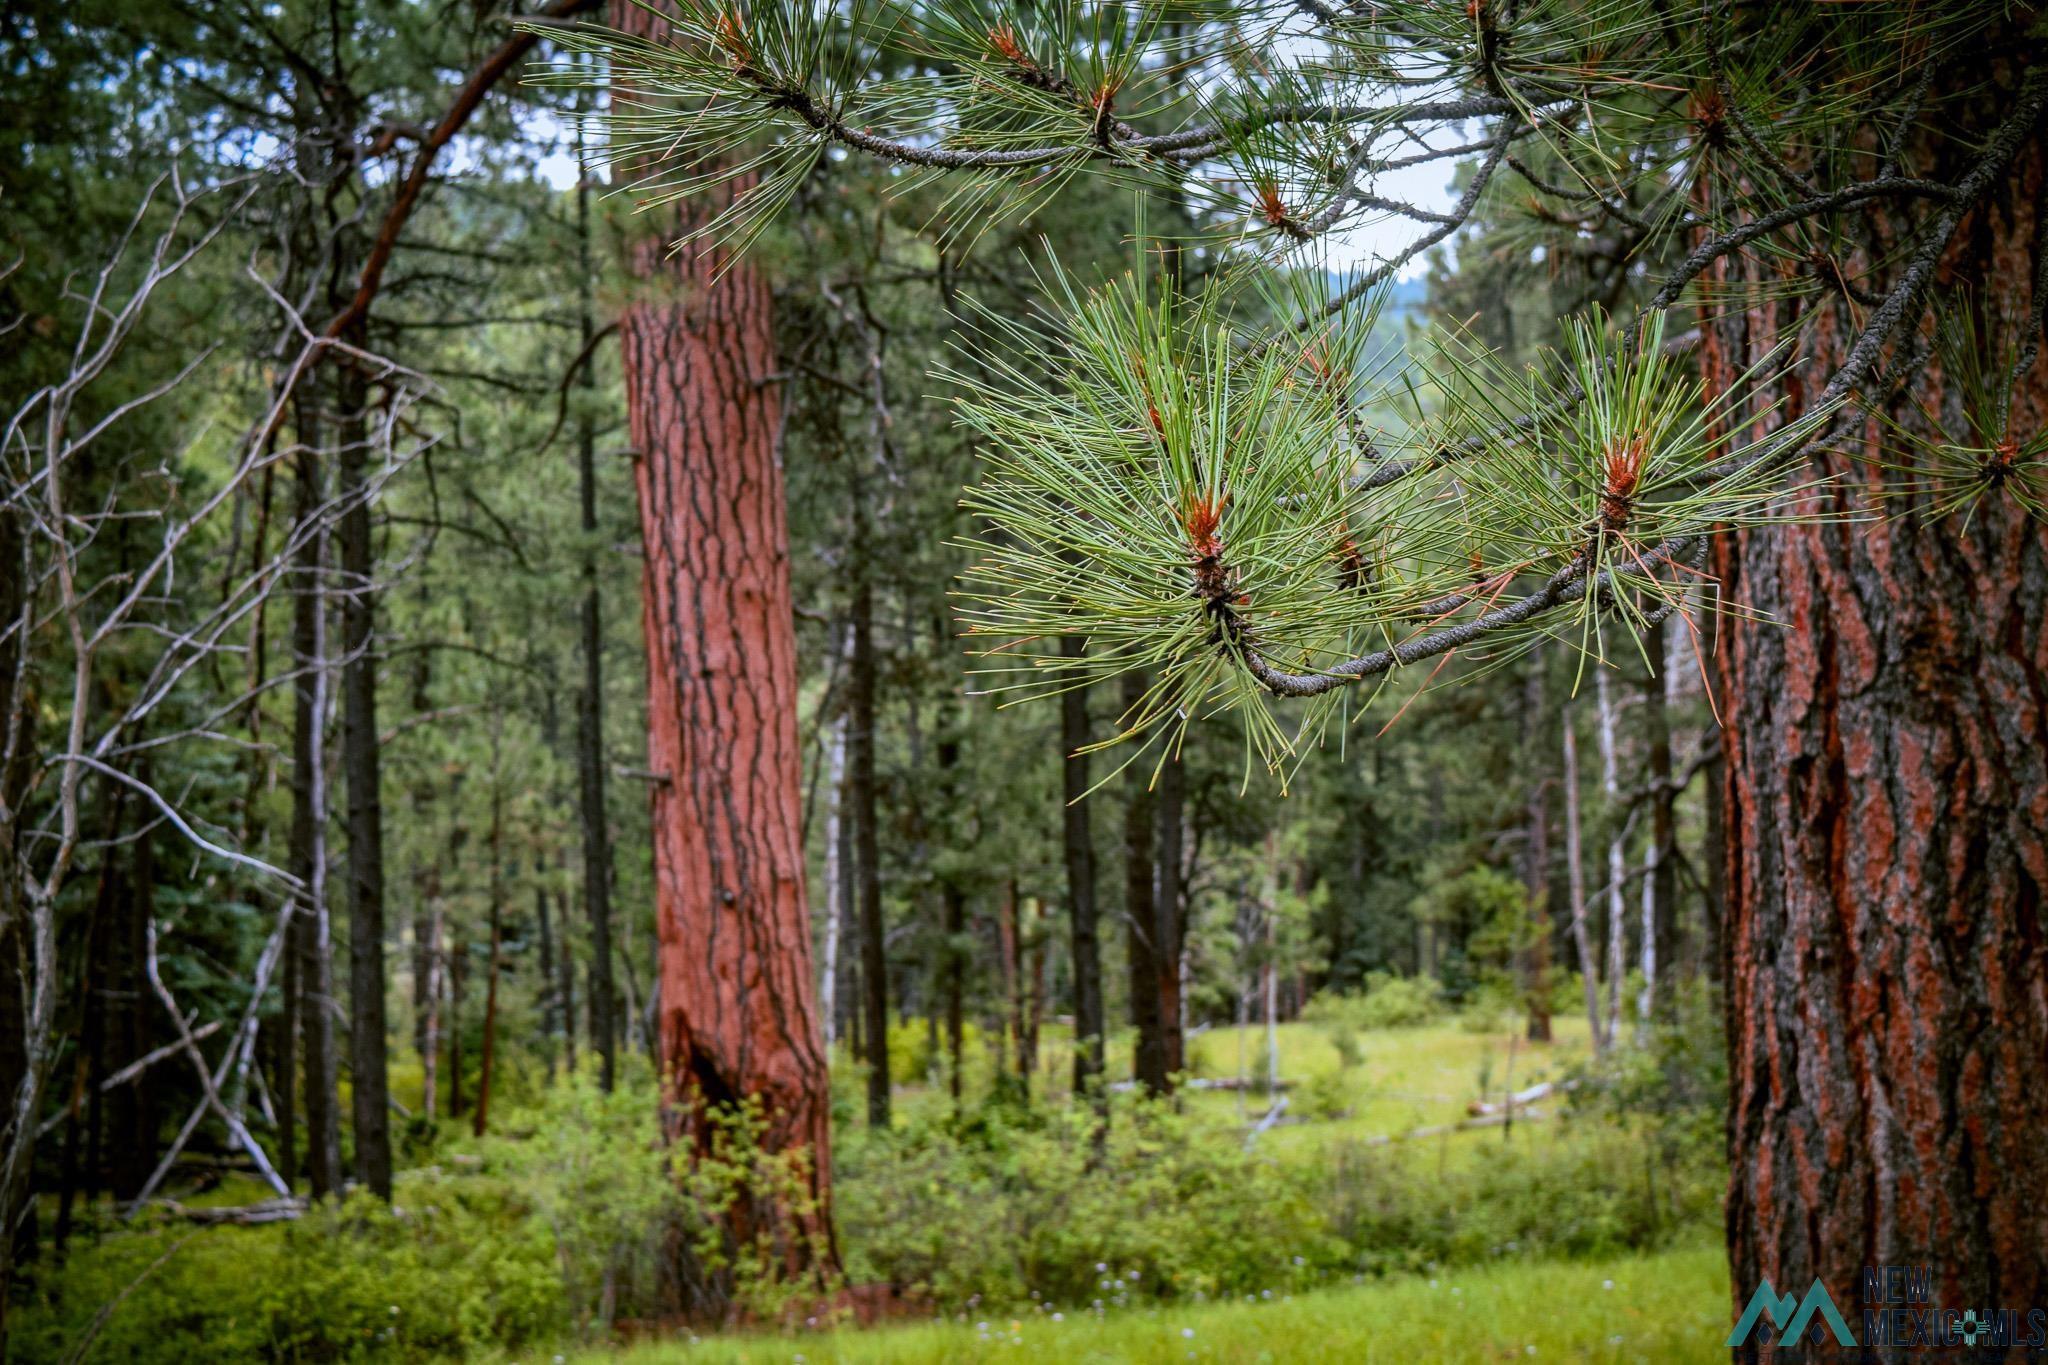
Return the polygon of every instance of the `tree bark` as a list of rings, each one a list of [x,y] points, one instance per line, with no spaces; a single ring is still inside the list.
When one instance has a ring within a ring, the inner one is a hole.
[[[826,748],[827,809],[823,840],[825,847],[824,883],[826,891],[820,983],[820,1017],[827,1050],[838,1040],[838,981],[841,931],[847,898],[841,893],[846,879],[842,865],[847,841],[842,834],[847,742],[847,721],[844,709],[832,721]]]
[[[342,1187],[336,1042],[334,1031],[332,939],[326,892],[326,803],[325,726],[329,675],[326,657],[325,533],[317,419],[310,414],[315,400],[309,396],[300,403],[299,432],[302,447],[297,460],[299,536],[293,630],[294,698],[293,820],[290,843],[291,871],[305,891],[294,913],[291,933],[299,966],[298,988],[307,1134],[307,1178],[313,1199],[339,1193]]]
[[[1536,650],[1527,660],[1520,723],[1522,752],[1532,766],[1524,805],[1526,841],[1523,858],[1523,881],[1532,921],[1527,931],[1530,937],[1520,953],[1521,981],[1527,1015],[1527,1038],[1532,1042],[1550,1042],[1553,1035],[1549,980],[1551,917],[1547,887],[1550,848],[1548,790],[1553,780],[1541,740],[1545,714],[1543,654]]]
[[[1129,976],[1129,1012],[1135,1035],[1133,1073],[1136,1083],[1149,1094],[1164,1094],[1170,1081],[1162,1010],[1165,978],[1156,893],[1159,869],[1155,858],[1154,839],[1156,816],[1150,785],[1151,766],[1142,755],[1125,769],[1124,835],[1126,952]],[[1140,705],[1148,683],[1145,673],[1135,670],[1124,675],[1122,700],[1127,711]]]
[[[1563,778],[1566,813],[1566,856],[1574,948],[1580,968],[1591,1045],[1596,1053],[1605,1049],[1599,1000],[1598,960],[1593,956],[1588,926],[1583,870],[1583,844],[1581,827],[1576,733],[1570,709],[1566,706],[1561,713],[1564,760]]]
[[[1020,898],[1014,876],[1003,883],[996,924],[1011,1040],[1011,1059],[1015,1075],[1027,1097],[1034,1061],[1027,1040],[1025,989],[1025,972],[1021,951]]]
[[[1103,1070],[1103,1010],[1101,988],[1094,850],[1090,809],[1085,800],[1089,785],[1089,760],[1085,749],[1091,738],[1086,687],[1074,686],[1062,694],[1063,827],[1074,995],[1074,1090],[1079,1096]],[[1081,637],[1061,637],[1061,651],[1066,657],[1080,659],[1086,648]]]
[[[1156,909],[1161,1025],[1165,1067],[1169,1078],[1185,1073],[1185,1008],[1182,984],[1184,957],[1184,917],[1185,893],[1183,874],[1185,799],[1185,771],[1178,742],[1160,770],[1156,807],[1158,815]]]
[[[1607,1002],[1603,1042],[1611,1046],[1619,1036],[1620,1004],[1626,957],[1625,952],[1627,909],[1625,892],[1626,872],[1625,844],[1629,828],[1621,809],[1618,761],[1618,737],[1607,668],[1596,670],[1596,707],[1598,743],[1602,767],[1602,789],[1607,803],[1609,819],[1616,822],[1610,836],[1607,852],[1606,976]]]
[[[1645,636],[1645,652],[1653,663],[1644,681],[1643,708],[1647,774],[1650,784],[1650,835],[1644,855],[1640,958],[1645,983],[1638,1004],[1639,1015],[1646,1023],[1660,1010],[1668,1013],[1671,993],[1659,989],[1659,975],[1671,973],[1678,961],[1675,862],[1675,812],[1669,707],[1670,670],[1666,665],[1664,643],[1666,628],[1661,626]]]
[[[354,1174],[359,1183],[387,1202],[391,1196],[392,1168],[389,1128],[384,949],[384,877],[382,831],[380,738],[377,726],[375,632],[376,583],[367,474],[367,426],[362,416],[368,396],[359,374],[343,367],[334,390],[340,402],[338,474],[343,505],[338,526],[338,559],[344,587],[341,610],[343,656],[341,664],[344,766],[347,796],[347,864],[350,923],[350,1051]]]
[[[853,825],[865,1034],[869,1041],[867,1060],[867,1116],[870,1127],[887,1128],[890,1123],[891,1080],[888,1041],[888,999],[886,947],[881,903],[875,777],[875,661],[873,641],[873,594],[866,570],[866,551],[857,543],[852,552],[857,580],[851,614],[852,643],[847,744],[849,764],[848,805]],[[856,512],[856,541],[864,534],[863,518]],[[852,494],[857,506],[864,495],[857,479]]]
[[[796,722],[797,677],[784,488],[778,453],[772,295],[758,267],[699,240],[674,249],[656,229],[629,243],[626,265],[640,286],[620,317],[622,357],[643,527],[645,640],[648,652],[650,766],[666,778],[651,788],[659,958],[659,1054],[666,1130],[671,1138],[707,1151],[715,1136],[706,1109],[750,1098],[760,1101],[767,1152],[807,1149],[812,1221],[829,1235],[829,1083],[816,1011],[801,835],[801,774]],[[613,26],[651,41],[667,41],[667,22],[630,0],[614,0]],[[742,1227],[773,1211],[742,1208],[733,1215]],[[786,1239],[793,1257],[809,1256],[811,1238]]]
[[[1933,1266],[1936,1302],[2021,1305],[2048,1299],[2048,1085],[2040,1084],[2048,1045],[2048,940],[2041,931],[2048,844],[2048,529],[1995,487],[1966,522],[1905,513],[1871,524],[1818,523],[1742,531],[1716,555],[1724,595],[1774,623],[1730,622],[1716,664],[1731,713],[1725,740],[1726,971],[1730,1073],[1728,1241],[1737,1306],[1763,1275],[1782,1287],[1822,1280],[1841,1295],[1869,1264]],[[2009,297],[2011,319],[2029,316],[2016,297],[2034,280],[2044,164],[2036,129],[2018,160],[1964,218],[1939,275],[1974,287],[1979,310]],[[2010,108],[2018,73],[1988,59],[1941,73],[1913,174],[1947,175],[1978,154],[1981,132]],[[1803,363],[1773,421],[1796,417],[1848,346],[1858,305],[1824,296],[1806,325]],[[1778,299],[1704,327],[1702,365],[1722,384],[1754,360],[1799,301]],[[1881,478],[1879,426],[1864,420],[1791,477],[1843,476],[1864,490]],[[1913,366],[1912,396],[1960,432],[1960,395],[1936,365]],[[2013,430],[2025,438],[2048,416],[2048,388],[2037,366],[2015,388]],[[1844,264],[1874,289],[1897,273],[1875,252]]]

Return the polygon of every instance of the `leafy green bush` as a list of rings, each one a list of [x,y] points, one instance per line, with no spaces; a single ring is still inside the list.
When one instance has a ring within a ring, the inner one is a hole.
[[[987,1109],[960,1125],[920,1125],[883,1134],[862,1131],[841,1140],[836,1199],[852,1282],[882,1281],[950,1307],[1023,1304],[1033,1298],[1069,1308],[1163,1296],[1250,1291],[1298,1282],[1303,1268],[1341,1258],[1301,1181],[1290,1171],[1245,1151],[1236,1130],[1191,1119],[1155,1102],[1120,1096],[1105,1134],[1085,1107],[1023,1116],[1012,1109]]]
[[[1334,1028],[1343,1026],[1354,1032],[1422,1026],[1437,1021],[1445,1011],[1439,984],[1430,977],[1401,977],[1381,971],[1367,973],[1361,994],[1322,994],[1311,1000],[1301,1015],[1304,1020]]]
[[[551,1239],[567,1308],[579,1330],[606,1329],[616,1317],[652,1313],[659,1305],[664,1256],[683,1212],[682,1194],[661,1157],[658,1115],[650,1078],[604,1093],[589,1074],[566,1077],[532,1109],[505,1115],[497,1134],[478,1145],[485,1170],[501,1176],[523,1193],[526,1208]]]
[[[1709,1166],[1721,1159],[1728,1097],[1727,1059],[1718,995],[1704,982],[1680,988],[1666,1003],[1667,1013],[1654,1023],[1640,1047],[1620,1047],[1575,1071],[1571,1091],[1575,1109],[1619,1123],[1639,1125],[1647,1131],[1662,1165],[1674,1172]]]
[[[172,1222],[108,1235],[96,1246],[79,1246],[60,1272],[44,1275],[10,1325],[13,1349],[23,1361],[62,1360],[101,1307],[135,1286],[109,1315],[94,1346],[93,1359],[168,1364],[193,1360],[431,1360],[552,1339],[562,1327],[562,1289],[546,1229],[518,1215],[516,1197],[499,1181],[423,1170],[402,1177],[395,1209],[364,1195],[325,1205],[296,1223],[198,1230]]]
[[[1643,1133],[1625,1126],[1582,1122],[1516,1125],[1510,1138],[1495,1130],[1473,1140],[1489,1144],[1483,1156],[1446,1169],[1430,1141],[1401,1149],[1347,1144],[1337,1147],[1322,1201],[1333,1234],[1354,1250],[1356,1269],[1369,1273],[1411,1270],[1518,1255],[1599,1256],[1662,1245],[1675,1235],[1712,1224],[1723,1177],[1712,1163],[1688,1168],[1664,1168]]]

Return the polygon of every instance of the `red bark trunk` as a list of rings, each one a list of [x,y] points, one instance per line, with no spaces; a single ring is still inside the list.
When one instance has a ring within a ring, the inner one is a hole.
[[[1763,1276],[1794,1294],[1819,1276],[1838,1298],[1858,1295],[1863,1266],[1910,1264],[1933,1268],[1936,1304],[2026,1306],[2048,1299],[2048,1094],[2048,957],[2041,912],[2048,856],[2048,532],[1995,489],[1970,523],[1900,516],[1875,526],[1806,525],[1748,532],[1716,553],[1727,599],[1769,612],[1781,625],[1725,624],[1717,682],[1729,714],[1724,785],[1731,1180],[1726,1219],[1737,1312]],[[1945,265],[1946,280],[2019,292],[2032,279],[2042,159],[2028,152],[1964,223]],[[1810,401],[1845,350],[1861,308],[1830,292],[1808,326],[1791,411]],[[1755,358],[1795,304],[1779,301],[1705,329],[1707,372],[1723,379]],[[2014,421],[2023,434],[2037,429],[2048,401],[2039,368],[2021,383]],[[1957,396],[1931,363],[1917,381],[1920,398],[1954,424]],[[1869,493],[1875,467],[1821,452],[1813,471],[1842,474]],[[1995,112],[1996,91],[1970,108],[1947,107],[1927,125],[1956,128]],[[1850,438],[1875,456],[1879,432],[1865,425]],[[1880,242],[1898,226],[1873,217],[1866,226]],[[1971,152],[1957,147],[1942,175]]]
[[[828,1071],[816,1013],[801,839],[796,665],[783,476],[778,453],[771,293],[760,271],[700,242],[670,252],[671,221],[631,245],[627,264],[643,286],[620,318],[623,367],[637,468],[645,555],[644,618],[648,657],[650,762],[667,780],[653,787],[652,814],[659,951],[659,1043],[665,1128],[703,1151],[712,1138],[707,1107],[758,1099],[769,1152],[808,1150],[816,1228],[830,1229]],[[618,0],[610,18],[620,30],[659,40],[667,26],[640,5]],[[792,1259],[809,1255],[805,1238],[789,1238]],[[742,1222],[775,1213],[757,1208],[736,1213]]]

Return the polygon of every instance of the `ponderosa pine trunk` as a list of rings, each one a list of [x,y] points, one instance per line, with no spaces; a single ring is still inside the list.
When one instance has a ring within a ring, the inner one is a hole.
[[[670,250],[675,237],[695,224],[663,218],[647,223],[627,248],[627,265],[638,286],[620,317],[621,350],[642,520],[650,766],[664,777],[651,788],[659,967],[658,1049],[666,1130],[673,1139],[705,1151],[715,1136],[706,1109],[751,1098],[761,1104],[765,1151],[806,1150],[815,1224],[829,1233],[829,1083],[816,1012],[802,842],[796,659],[784,483],[777,446],[776,359],[769,283],[757,266],[700,240]],[[650,41],[670,41],[666,21],[631,0],[614,0],[611,24]],[[794,1259],[808,1256],[813,1240],[798,1236],[784,1241]],[[756,1207],[734,1212],[742,1224],[775,1214]]]
[[[2022,1306],[2048,1300],[2048,1113],[2048,942],[2041,913],[2048,880],[2048,530],[1994,487],[1971,518],[1924,519],[1895,504],[1878,524],[1813,523],[1742,532],[1716,556],[1723,596],[1773,620],[1727,622],[1716,668],[1731,720],[1724,735],[1725,963],[1730,1069],[1728,1240],[1736,1312],[1762,1276],[1790,1294],[1820,1277],[1841,1303],[1868,1265],[1931,1266],[1936,1304]],[[1977,306],[2006,304],[2010,328],[2029,315],[2044,170],[2038,128],[1953,236],[1936,285],[1972,285]],[[1777,297],[1705,327],[1703,365],[1722,384],[1760,356],[1773,333],[1802,324],[1804,358],[1773,421],[1798,415],[1842,358],[1866,309],[1833,289],[1809,299]],[[1952,176],[1981,153],[1985,133],[2012,108],[2019,80],[1992,43],[1938,74],[1911,174]],[[1877,491],[1882,429],[1866,419],[1815,451],[1800,477],[1843,476],[1858,503]],[[1844,257],[1844,273],[1868,293],[1892,287],[1902,210],[1887,206],[1854,219],[1881,248]],[[1959,432],[1961,395],[1935,362],[1911,367],[1911,395]],[[2038,366],[2016,386],[2012,430],[2024,440],[2048,417],[2048,387]]]

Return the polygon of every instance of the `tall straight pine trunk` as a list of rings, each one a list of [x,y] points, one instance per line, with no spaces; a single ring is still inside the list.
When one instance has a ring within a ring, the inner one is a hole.
[[[666,1131],[702,1151],[713,1141],[706,1107],[754,1098],[762,1105],[766,1150],[807,1149],[817,1221],[829,1229],[828,1073],[817,1020],[800,829],[800,765],[796,721],[797,681],[784,484],[779,458],[772,299],[767,279],[753,266],[701,241],[670,247],[693,223],[655,217],[628,247],[627,263],[638,285],[619,322],[645,552],[644,625],[648,661],[650,766],[665,778],[651,786],[659,981],[658,1049]],[[614,26],[654,41],[668,41],[667,25],[647,7],[617,0],[610,13]],[[792,1238],[791,1256],[807,1256],[808,1239]],[[773,1212],[737,1210],[742,1222]]]
[[[1729,709],[1723,786],[1731,1167],[1726,1229],[1737,1307],[1764,1276],[1789,1293],[1820,1277],[1837,1296],[1856,1293],[1863,1266],[1911,1263],[1934,1268],[1936,1303],[2017,1306],[2048,1300],[2048,1085],[2048,942],[2041,913],[2048,880],[2048,530],[1994,488],[1969,522],[1904,513],[1873,525],[1803,524],[1743,532],[1719,554],[1725,596],[1785,624],[1728,623],[1715,667]],[[2034,280],[2044,168],[2038,129],[1952,238],[1935,286],[1971,285],[1977,305],[2008,309],[2010,329],[2025,327]],[[1723,383],[1761,355],[1774,331],[1803,322],[1805,362],[1788,384],[1783,421],[1810,404],[1868,310],[1831,289],[1729,312],[1703,329],[1706,373]],[[2013,101],[2019,74],[1986,54],[1938,74],[1912,174],[1957,175]],[[1814,451],[1810,473],[1843,475],[1859,500],[1875,490],[1881,428],[1863,421]],[[1869,292],[1892,287],[1902,210],[1888,205],[1856,220],[1879,249],[1844,257],[1844,272]],[[1911,395],[1960,431],[1960,395],[1936,362],[1908,367]],[[2048,387],[2038,366],[2015,386],[2012,429],[2024,440],[2048,414]]]

